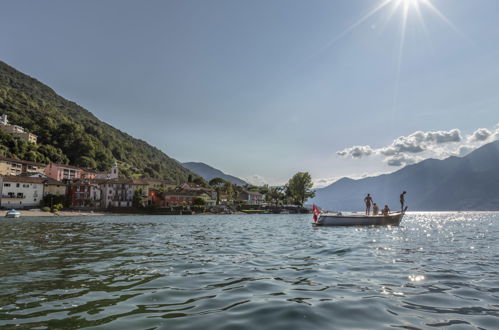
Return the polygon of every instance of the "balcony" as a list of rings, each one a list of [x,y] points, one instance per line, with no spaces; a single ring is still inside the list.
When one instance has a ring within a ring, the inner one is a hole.
[[[15,194],[17,195],[12,194],[8,194],[6,195],[2,195],[2,199],[23,199],[26,197],[22,194]]]

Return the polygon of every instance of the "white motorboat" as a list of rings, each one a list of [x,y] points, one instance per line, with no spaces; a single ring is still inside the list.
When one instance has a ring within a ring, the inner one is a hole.
[[[14,209],[10,209],[12,210],[7,211],[5,217],[10,218],[19,218],[21,215],[22,214],[18,211]]]
[[[405,212],[396,212],[386,215],[368,215],[352,214],[332,213],[320,213],[317,218],[317,221],[314,222],[314,225],[319,226],[360,226],[381,225],[385,225],[398,226],[402,220]]]

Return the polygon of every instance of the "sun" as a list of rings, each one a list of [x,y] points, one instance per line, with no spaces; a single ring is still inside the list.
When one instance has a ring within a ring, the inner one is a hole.
[[[418,21],[425,34],[430,38],[432,34],[428,30],[425,21],[425,16],[428,12],[442,21],[456,33],[462,37],[466,37],[433,3],[436,0],[378,0],[374,6],[366,11],[361,17],[348,26],[341,32],[328,41],[320,51],[324,51],[331,46],[357,28],[376,15],[384,15],[384,26],[395,16],[400,16],[400,35],[396,68],[396,76],[394,96],[394,108],[396,108],[398,91],[399,80],[403,59],[404,46],[406,37],[406,32],[409,21],[414,19]]]

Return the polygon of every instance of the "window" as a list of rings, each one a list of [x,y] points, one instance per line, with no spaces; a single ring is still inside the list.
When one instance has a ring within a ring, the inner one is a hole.
[[[10,187],[11,186],[10,183],[4,183],[4,187]]]
[[[20,183],[18,183],[17,182],[16,187],[20,187]]]
[[[29,184],[23,184],[23,188],[29,188]]]

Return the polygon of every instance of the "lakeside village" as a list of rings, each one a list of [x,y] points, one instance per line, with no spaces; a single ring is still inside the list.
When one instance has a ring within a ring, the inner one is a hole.
[[[209,183],[202,179],[189,177],[188,182],[179,185],[165,180],[149,178],[134,179],[120,178],[118,164],[114,163],[109,172],[99,172],[69,165],[52,163],[46,164],[0,156],[0,207],[4,209],[25,209],[42,208],[43,211],[54,212],[64,209],[83,211],[106,211],[114,213],[188,214],[209,212],[216,213],[231,213],[235,212],[254,213],[306,213],[310,211],[302,206],[307,197],[313,197],[313,192],[304,190],[298,197],[292,196],[289,187],[274,187],[238,186],[219,178],[212,179]],[[24,131],[22,127],[8,124],[7,117],[3,115],[0,119],[0,130],[32,143],[37,143],[37,136]],[[308,173],[298,173],[299,179],[304,175],[309,177]]]

